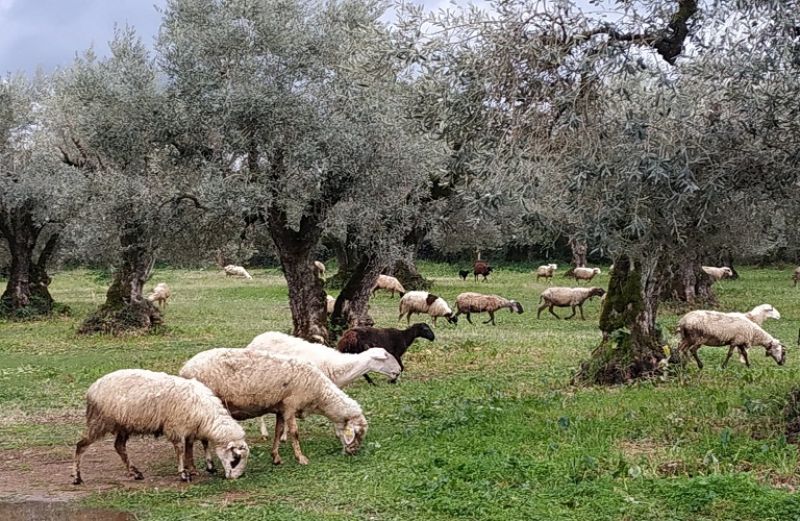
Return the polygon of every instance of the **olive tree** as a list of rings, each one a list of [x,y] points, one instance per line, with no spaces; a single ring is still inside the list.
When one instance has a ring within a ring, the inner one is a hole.
[[[327,341],[328,333],[323,284],[311,266],[325,229],[340,204],[352,208],[350,226],[366,231],[398,217],[387,210],[397,201],[415,205],[417,189],[426,185],[426,173],[435,161],[437,145],[416,130],[409,115],[410,91],[406,80],[395,65],[392,42],[382,22],[383,8],[379,2],[321,1],[262,1],[172,0],[166,3],[158,50],[177,97],[184,100],[197,142],[208,145],[207,158],[219,166],[219,174],[238,193],[248,193],[240,208],[247,223],[268,228],[287,281],[295,335]],[[373,243],[362,255],[348,293],[360,303],[346,306],[353,313],[346,321],[359,323],[366,308],[366,297],[392,249]]]
[[[0,241],[7,249],[10,260],[7,286],[0,299],[0,315],[25,316],[50,313],[54,302],[47,288],[51,280],[47,273],[48,264],[54,255],[61,235],[85,200],[87,183],[83,174],[77,169],[66,165],[61,159],[47,114],[51,84],[49,78],[39,76],[29,79],[19,76],[0,78]]]

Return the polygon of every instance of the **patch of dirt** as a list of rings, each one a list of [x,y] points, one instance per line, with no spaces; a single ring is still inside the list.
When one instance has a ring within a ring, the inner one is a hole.
[[[23,423],[40,425],[51,424],[81,424],[85,422],[85,414],[83,410],[77,409],[66,409],[68,410],[46,411],[31,414],[23,411],[13,411],[8,414],[4,414],[0,421],[0,427]]]
[[[653,440],[646,438],[645,439],[633,440],[622,440],[617,443],[618,448],[627,458],[636,459],[643,457],[650,459],[662,455],[665,451],[663,443],[657,443]]]
[[[0,500],[25,500],[66,501],[82,497],[91,493],[119,489],[140,490],[164,488],[181,489],[193,484],[180,482],[177,472],[177,463],[172,445],[164,439],[142,438],[132,438],[128,443],[128,454],[131,461],[144,475],[144,480],[137,481],[127,476],[127,472],[113,446],[113,437],[109,437],[90,446],[82,458],[82,476],[85,482],[81,485],[71,485],[71,476],[74,446],[66,446],[0,451]],[[198,458],[198,467],[201,471],[194,479],[193,483],[201,483],[213,478],[203,472]],[[196,459],[203,454],[198,444],[195,450]]]

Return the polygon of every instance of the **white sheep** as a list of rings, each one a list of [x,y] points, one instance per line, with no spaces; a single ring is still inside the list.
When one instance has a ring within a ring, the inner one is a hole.
[[[401,297],[406,293],[405,289],[397,278],[390,276],[381,274],[379,275],[373,288],[373,295],[380,289],[390,291],[392,299],[396,291],[399,293]]]
[[[577,280],[590,281],[596,276],[601,274],[601,270],[598,268],[594,268],[578,267],[573,269],[573,277]]]
[[[320,278],[324,278],[324,275],[326,271],[326,268],[324,264],[320,261],[314,261],[313,263],[314,269],[316,273]]]
[[[755,307],[750,311],[746,313],[733,312],[725,313],[728,315],[748,319],[760,326],[767,318],[780,319],[781,317],[780,313],[771,304],[762,304]],[[739,359],[741,363],[746,363],[746,359],[740,354]]]
[[[543,265],[538,267],[536,272],[537,278],[536,277],[537,283],[541,278],[545,278],[550,283],[553,276],[557,268],[557,264],[550,263],[552,264]]]
[[[276,414],[275,436],[272,449],[273,464],[280,464],[279,445],[285,422],[291,437],[295,457],[300,464],[307,464],[308,460],[301,452],[295,414],[301,411],[322,413],[334,424],[336,434],[342,442],[344,453],[353,454],[359,449],[367,429],[367,422],[358,403],[346,395],[318,368],[307,362],[269,354],[253,349],[232,349],[218,348],[198,353],[181,368],[180,374],[187,378],[195,378],[211,388],[229,409],[233,418],[240,420],[258,417],[268,413]]]
[[[798,282],[800,281],[800,267],[798,267],[794,270],[792,279],[793,281],[793,287],[796,287]]]
[[[466,292],[458,295],[456,299],[456,306],[457,310],[455,317],[462,313],[466,315],[467,321],[472,325],[471,316],[472,313],[478,313],[487,312],[490,318],[483,323],[490,323],[496,326],[494,313],[499,310],[507,308],[513,313],[515,312],[519,314],[523,313],[523,307],[519,302],[496,295],[489,295],[473,292]]]
[[[452,310],[444,299],[433,294],[423,291],[411,291],[406,293],[400,300],[399,307],[399,321],[405,314],[410,325],[410,315],[417,313],[420,314],[426,313],[433,317],[433,324],[436,325],[437,317],[445,317],[449,323],[456,324],[458,319],[453,314]]]
[[[564,287],[553,287],[545,290],[541,293],[539,301],[540,305],[537,310],[537,319],[540,318],[541,311],[548,307],[550,313],[557,318],[561,318],[554,312],[553,307],[571,307],[573,313],[565,319],[570,319],[576,315],[576,308],[580,311],[581,319],[585,320],[583,312],[582,305],[585,301],[595,296],[603,297],[605,294],[605,290],[598,287],[582,287],[578,288]]]
[[[171,296],[171,290],[166,283],[161,282],[156,285],[153,290],[151,294],[148,295],[147,300],[151,302],[156,302],[160,308],[165,308],[167,301]]]
[[[340,388],[344,388],[358,378],[370,372],[376,372],[388,376],[392,381],[398,377],[402,369],[396,358],[382,348],[372,348],[357,354],[342,353],[334,349],[316,344],[279,332],[266,332],[255,337],[246,348],[304,361],[312,364],[317,367]],[[261,421],[261,432],[264,437],[268,436],[263,415]]]
[[[714,282],[718,281],[724,278],[729,278],[733,277],[733,273],[730,267],[722,267],[702,266],[702,269],[711,279]]]
[[[251,281],[252,277],[245,268],[241,266],[231,265],[226,265],[223,269],[227,277],[228,276],[243,277]]]
[[[772,356],[779,365],[785,364],[785,353],[782,344],[770,335],[754,322],[744,317],[734,314],[703,310],[697,310],[685,314],[678,323],[678,331],[681,336],[681,341],[678,347],[678,352],[682,354],[689,350],[701,370],[703,365],[697,354],[698,349],[703,345],[716,346],[729,346],[729,350],[722,367],[726,366],[734,350],[737,349],[749,367],[749,360],[747,356],[747,349],[753,345],[760,345],[764,347],[768,356]]]
[[[80,464],[82,455],[90,445],[108,433],[116,434],[114,446],[126,467],[130,476],[137,480],[143,479],[142,473],[128,460],[126,444],[131,434],[163,434],[174,445],[178,460],[178,471],[182,480],[190,481],[194,464],[192,458],[184,459],[188,449],[195,439],[213,443],[227,478],[238,478],[244,471],[249,453],[243,428],[236,422],[211,390],[199,382],[163,373],[137,369],[126,369],[110,373],[95,381],[86,392],[86,432],[76,447],[73,471],[74,484],[82,483]],[[213,461],[207,452],[206,464],[209,471],[213,471]]]

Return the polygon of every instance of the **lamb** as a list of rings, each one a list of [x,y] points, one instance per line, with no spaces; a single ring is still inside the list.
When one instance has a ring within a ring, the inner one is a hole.
[[[570,319],[576,315],[576,308],[580,310],[581,319],[585,320],[582,307],[583,303],[593,297],[598,296],[603,297],[606,293],[604,289],[597,287],[583,287],[579,288],[563,287],[552,287],[543,291],[538,302],[542,303],[537,310],[537,319],[540,318],[540,314],[543,309],[549,308],[549,312],[557,318],[561,318],[554,312],[553,307],[572,307],[572,314],[565,318]]]
[[[343,353],[363,353],[376,346],[381,346],[397,360],[401,372],[404,368],[401,358],[416,338],[424,338],[430,341],[435,341],[435,336],[430,326],[424,323],[417,323],[404,330],[389,328],[357,327],[345,332],[337,344],[337,349]],[[367,381],[372,384],[371,379],[365,374]],[[397,381],[394,377],[391,382]]]
[[[558,265],[550,263],[552,264],[543,265],[538,267],[536,272],[537,278],[536,277],[537,282],[542,278],[544,278],[550,283],[553,276]]]
[[[452,310],[444,299],[433,294],[423,291],[409,291],[400,299],[398,321],[405,315],[407,316],[407,322],[410,323],[410,316],[415,313],[426,313],[433,317],[433,323],[435,327],[438,317],[445,317],[449,323],[457,324],[457,317],[453,316]]]
[[[462,313],[466,314],[467,321],[472,324],[471,317],[471,313],[478,313],[487,312],[490,318],[483,324],[490,323],[496,326],[494,313],[501,309],[507,308],[512,312],[523,313],[523,309],[520,303],[514,300],[506,299],[497,295],[488,295],[472,292],[466,292],[458,295],[456,299],[457,316]]]
[[[795,287],[795,289],[799,280],[800,282],[800,267],[797,267],[794,271],[792,279],[793,281],[793,287]]]
[[[147,300],[151,302],[156,302],[160,308],[165,308],[166,306],[167,299],[169,299],[171,295],[171,290],[167,284],[163,282],[156,285],[153,290],[151,294],[147,296]]]
[[[144,434],[165,435],[174,445],[178,461],[178,470],[181,480],[190,482],[194,464],[188,450],[195,438],[213,443],[227,478],[237,479],[244,471],[249,453],[244,430],[231,416],[217,397],[200,382],[162,373],[138,369],[124,369],[107,374],[93,383],[88,390],[86,397],[86,432],[76,446],[72,477],[75,485],[83,483],[80,468],[82,455],[90,445],[108,433],[116,434],[115,448],[127,469],[128,475],[137,480],[143,479],[142,473],[130,463],[126,450],[126,442],[131,434]],[[206,464],[209,471],[213,469],[212,457],[207,453]]]
[[[481,275],[483,276],[483,281],[486,282],[488,275],[492,272],[494,268],[484,261],[479,260],[475,261],[473,271],[474,277],[476,283],[478,280],[478,276]]]
[[[249,280],[252,280],[252,276],[249,274],[245,268],[241,266],[231,265],[226,265],[223,269],[227,277],[228,276],[243,277]]]
[[[269,354],[253,349],[232,349],[218,348],[202,352],[196,355],[181,368],[180,375],[189,378],[195,378],[209,387],[221,399],[235,419],[240,420],[258,417],[268,413],[276,413],[275,435],[272,448],[273,464],[281,464],[279,452],[280,438],[285,423],[291,436],[294,453],[298,463],[305,465],[308,461],[301,451],[296,420],[298,411],[318,412],[327,417],[334,425],[336,434],[342,442],[344,453],[353,454],[360,448],[367,429],[367,422],[358,403],[351,399],[342,391],[318,368],[308,362]]]
[[[469,271],[467,270],[459,270],[459,275],[462,280],[465,281],[469,274]]]
[[[600,275],[602,271],[598,268],[594,268],[578,267],[572,270],[572,276],[577,280],[591,281],[596,275]]]
[[[395,292],[399,293],[401,297],[406,293],[405,289],[399,281],[399,280],[391,276],[380,274],[373,288],[373,295],[380,289],[391,291],[391,297],[394,297]]]
[[[396,357],[391,355],[383,348],[375,347],[356,354],[346,354],[330,348],[307,342],[302,339],[278,332],[266,332],[254,338],[246,348],[309,362],[317,367],[340,388],[347,386],[362,375],[371,383],[367,373],[376,372],[386,375],[392,382],[396,380],[402,369]],[[262,415],[261,424],[261,434],[267,438],[266,426]]]
[[[733,352],[736,348],[749,368],[750,363],[747,354],[747,349],[752,345],[760,345],[766,348],[766,356],[772,356],[779,366],[785,364],[785,354],[784,349],[780,342],[765,331],[757,324],[743,317],[721,312],[702,310],[696,310],[688,313],[681,318],[678,324],[678,331],[682,337],[678,349],[681,354],[690,351],[700,370],[704,367],[697,354],[698,349],[703,345],[716,346],[729,346],[729,351],[721,367],[725,368]]]
[[[733,271],[728,267],[720,267],[702,266],[702,269],[711,279],[714,282],[718,281],[724,278],[728,278],[733,277]]]

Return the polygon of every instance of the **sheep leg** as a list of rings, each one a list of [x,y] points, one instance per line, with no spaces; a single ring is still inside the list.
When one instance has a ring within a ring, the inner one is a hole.
[[[264,415],[262,415],[260,419],[260,432],[262,436],[263,439],[268,439],[269,435]]]
[[[538,318],[539,320],[541,311],[548,307],[548,304],[546,303],[541,305],[540,305],[537,310],[537,320]]]
[[[127,453],[126,446],[129,436],[127,432],[123,431],[117,433],[114,445],[116,451],[120,457],[128,472],[129,477],[132,477],[136,480],[142,480],[144,475],[134,466],[130,462]]]
[[[691,351],[691,353],[697,364],[699,369],[703,369],[703,364],[701,360],[699,358],[697,353],[700,347],[700,345],[695,345],[697,346],[692,346]]]
[[[494,318],[494,313],[491,311],[488,312],[490,318],[482,323],[486,324],[491,323],[492,325],[496,325]]]
[[[581,320],[584,320],[585,322],[585,318],[582,307],[582,303],[580,304],[578,304],[578,309],[580,310]]]
[[[94,434],[90,432],[80,440],[76,445],[76,449],[74,459],[72,476],[74,485],[78,485],[83,483],[80,471],[80,465],[83,454],[89,446],[97,440],[102,434],[91,435]]]
[[[178,471],[181,481],[186,482],[192,482],[191,474],[186,470],[185,465],[186,440],[185,438],[181,438],[178,440],[172,440],[178,462]]]
[[[201,440],[204,452],[205,467],[206,473],[212,474],[216,473],[216,469],[214,464],[213,453],[209,447],[209,441],[205,439]]]
[[[372,379],[367,375],[369,374],[364,374],[364,377],[369,384],[372,385],[376,385]]]
[[[434,316],[432,321],[434,326],[436,327],[437,325],[437,318],[439,317]]]
[[[738,346],[741,357],[742,358],[744,359],[744,362],[747,367],[750,367],[750,364],[746,346],[742,345]]]
[[[571,307],[572,310],[572,314],[564,318],[566,319],[564,320],[568,320],[572,318],[576,315],[576,307],[577,306],[573,305]]]
[[[558,319],[562,318],[558,316],[554,311],[554,307],[551,303],[549,306],[549,312]]]
[[[721,366],[723,369],[726,368],[729,361],[733,353],[736,348],[736,346],[732,344],[733,345],[730,345],[725,359]]]
[[[292,413],[287,416],[286,421],[291,439],[292,447],[296,458],[299,464],[306,465],[310,462],[302,453],[299,440],[299,434],[295,415]]]
[[[192,437],[188,437],[185,444],[184,461],[188,472],[193,476],[198,475],[197,469],[195,465],[193,448],[194,450],[195,439]]]
[[[275,434],[272,449],[272,457],[274,465],[280,465],[282,462],[281,458],[279,454],[280,438],[283,431],[284,425],[284,416],[280,413],[276,413]]]
[[[467,312],[466,314],[466,318],[469,324],[473,325],[473,323],[471,319],[471,313]]]

